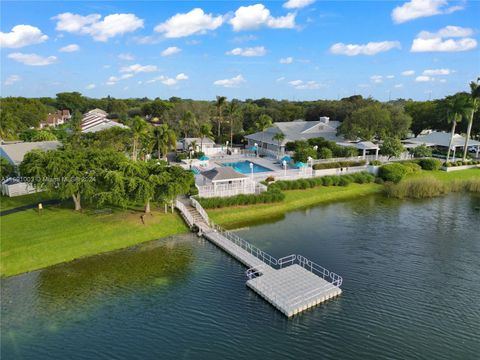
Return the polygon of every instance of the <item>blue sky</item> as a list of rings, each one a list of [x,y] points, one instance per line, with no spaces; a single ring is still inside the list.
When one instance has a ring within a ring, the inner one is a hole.
[[[295,100],[332,99],[358,94],[384,100],[402,97],[422,100],[441,97],[468,88],[468,82],[480,76],[479,27],[480,2],[474,1],[420,0],[403,1],[337,1],[288,0],[272,2],[216,1],[145,1],[75,2],[65,1],[49,2],[1,1],[1,96],[53,96],[60,91],[78,91],[90,97],[178,97],[200,99],[211,99],[218,95],[241,99],[266,97]]]

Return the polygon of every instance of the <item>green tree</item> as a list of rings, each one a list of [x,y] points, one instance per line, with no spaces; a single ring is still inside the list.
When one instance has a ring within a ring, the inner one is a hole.
[[[431,157],[432,155],[432,149],[424,144],[422,144],[412,149],[411,152],[414,156],[415,157],[422,157],[420,158],[427,157]]]
[[[434,128],[432,122],[432,117],[436,110],[436,103],[433,101],[410,101],[406,103],[405,108],[406,113],[410,115],[412,119],[411,127],[410,128],[416,138],[423,130]]]
[[[176,148],[176,136],[174,131],[169,128],[167,124],[162,124],[162,125],[154,127],[155,148],[157,149],[157,156],[159,160],[162,154],[165,160],[168,150]]]
[[[86,98],[82,94],[78,92],[64,92],[56,94],[56,107],[61,110],[66,109],[70,110],[71,113],[78,111],[82,113],[86,112],[88,106],[88,102]]]
[[[227,106],[227,114],[229,122],[230,132],[230,146],[233,147],[233,135],[235,126],[238,120],[239,118],[240,120],[241,114],[239,104],[237,100],[232,100]]]
[[[200,132],[201,144],[200,148],[203,153],[203,140],[206,138],[211,138],[213,137],[212,130],[212,126],[208,123],[202,123],[200,127]]]
[[[388,138],[385,138],[381,146],[380,147],[381,153],[386,156],[390,159],[392,157],[399,157],[405,150],[405,149],[399,138],[390,137],[386,137]]]
[[[0,179],[4,179],[14,175],[15,171],[14,166],[7,160],[3,157],[0,157]]]
[[[319,158],[324,159],[329,159],[333,157],[333,154],[331,149],[324,147],[323,147],[318,151],[319,157]]]
[[[52,132],[45,130],[39,130],[34,133],[31,140],[35,142],[46,141],[50,141],[57,140],[57,138]]]
[[[469,107],[469,100],[467,94],[457,94],[457,95],[446,97],[447,118],[447,122],[452,124],[450,141],[447,153],[446,161],[447,163],[449,159],[454,136],[457,123],[459,123],[465,115],[466,113],[471,107]]]
[[[156,118],[161,119],[163,118],[165,113],[173,107],[173,104],[159,99],[155,99],[154,101],[148,102],[143,105],[142,104],[141,110],[143,114],[143,115],[147,117],[147,119],[151,119]]]
[[[184,137],[184,138],[188,138],[188,134],[197,127],[197,123],[195,114],[194,113],[190,111],[186,111],[183,115],[179,122],[179,126],[183,133]]]
[[[355,111],[343,122],[339,128],[339,133],[344,135],[347,139],[354,140],[359,139],[366,140],[381,139],[387,132],[391,124],[390,112],[378,104],[374,104],[359,109]]]
[[[227,98],[224,96],[216,96],[216,100],[215,104],[216,110],[217,132],[217,135],[218,141],[221,141],[221,126],[223,122],[223,108],[227,102]]]
[[[273,140],[275,140],[277,141],[278,153],[280,156],[280,150],[282,141],[285,139],[285,135],[284,133],[280,131],[273,136]]]
[[[138,153],[140,145],[139,142],[143,135],[145,135],[148,130],[148,124],[145,120],[138,116],[136,116],[131,120],[130,125],[130,129],[132,137],[132,160],[136,161],[138,157]]]
[[[468,151],[468,143],[471,135],[471,131],[473,123],[474,115],[478,110],[480,106],[480,86],[478,82],[480,79],[479,77],[476,82],[471,81],[470,86],[470,108],[471,106],[470,112],[470,116],[466,136],[463,154],[463,160],[465,162]]]

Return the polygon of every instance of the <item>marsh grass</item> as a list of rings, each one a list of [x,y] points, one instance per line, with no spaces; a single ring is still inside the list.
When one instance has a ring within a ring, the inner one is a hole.
[[[452,192],[480,192],[480,178],[462,179],[457,179],[447,182],[439,180],[431,176],[426,177],[406,179],[397,184],[391,183],[387,183],[384,185],[384,189],[386,196],[400,199],[407,198],[412,198],[416,199],[429,198],[446,194]]]

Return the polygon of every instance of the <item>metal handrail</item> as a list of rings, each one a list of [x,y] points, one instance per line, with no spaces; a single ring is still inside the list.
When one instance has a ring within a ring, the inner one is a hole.
[[[175,203],[175,207],[180,210],[181,213],[187,222],[189,226],[192,226],[194,223],[193,217],[192,216],[186,207],[184,203],[177,199]]]
[[[190,197],[190,200],[193,206],[198,212],[204,220],[208,226],[209,223],[209,218],[207,213],[198,201],[192,197]]]
[[[287,266],[294,264],[295,260],[296,260],[297,256],[296,254],[292,254],[281,258],[277,260],[277,262],[280,268],[284,268],[282,267],[286,264],[288,264]]]
[[[328,270],[320,265],[308,259],[301,255],[298,255],[297,258],[298,264],[313,273],[317,273],[320,276],[325,280],[330,281],[334,286],[340,287],[343,281],[343,278],[337,274]]]

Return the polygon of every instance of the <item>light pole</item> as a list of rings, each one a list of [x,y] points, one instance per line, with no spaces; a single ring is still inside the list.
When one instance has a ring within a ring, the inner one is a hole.
[[[286,177],[287,164],[286,160],[283,160],[282,162],[284,169],[284,176]]]
[[[254,145],[256,154],[256,158],[257,157],[259,152],[258,149],[258,145],[256,142]]]
[[[249,164],[251,171],[251,178],[253,181],[253,171],[254,165],[251,161]]]
[[[316,151],[318,150],[318,145],[316,145],[312,148]]]
[[[312,166],[313,168],[313,158],[309,156],[308,155],[307,162],[307,167]]]

